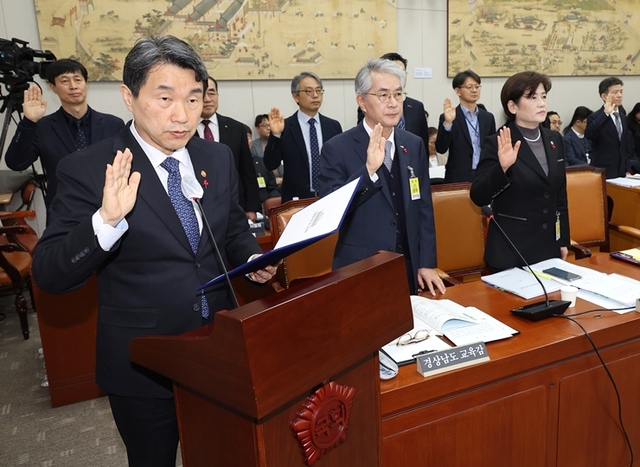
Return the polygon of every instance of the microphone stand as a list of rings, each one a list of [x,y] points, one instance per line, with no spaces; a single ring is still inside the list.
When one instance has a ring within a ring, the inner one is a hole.
[[[544,293],[545,299],[544,301],[518,307],[511,310],[511,313],[532,321],[539,321],[554,315],[560,315],[564,313],[570,305],[571,301],[555,300],[549,300],[548,294],[543,284],[508,236],[497,221],[489,207],[483,207],[482,212],[492,221],[511,248],[523,262],[533,276],[540,285]]]
[[[235,307],[239,308],[240,306],[234,289],[229,276],[228,271],[223,259],[207,218],[205,214],[199,198],[197,197],[191,197],[196,203],[199,209],[203,222],[212,241],[216,254],[217,259],[223,271],[233,299]]]

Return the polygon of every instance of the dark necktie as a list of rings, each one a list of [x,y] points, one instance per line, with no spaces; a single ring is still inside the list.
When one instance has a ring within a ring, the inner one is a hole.
[[[215,141],[212,131],[209,125],[212,122],[208,119],[203,119],[202,122],[204,125],[204,139],[208,141]]]
[[[385,141],[385,151],[384,164],[387,169],[388,169],[390,173],[392,169],[392,165],[393,161],[391,155],[392,143],[390,140],[386,140],[388,141]]]
[[[86,137],[82,129],[80,120],[75,120],[74,123],[76,132],[75,134],[74,141],[76,145],[77,150],[81,150],[86,148],[88,146]]]
[[[318,192],[318,183],[317,183],[319,171],[320,160],[320,156],[317,132],[315,127],[316,121],[313,117],[309,121],[310,146],[312,166],[311,168],[312,172],[312,189]]]
[[[182,192],[181,183],[181,176],[179,168],[179,161],[172,157],[168,157],[160,164],[168,173],[167,189],[172,204],[181,222],[188,239],[189,243],[194,254],[197,253],[200,235],[198,222],[192,202],[186,198]],[[202,317],[206,319],[209,315],[208,304],[204,295],[202,295]]]
[[[616,112],[613,112],[614,120],[618,134],[620,140],[622,137],[623,130],[620,117],[618,111],[614,111]]]
[[[404,115],[402,115],[396,127],[401,130],[405,130],[406,129],[405,118],[404,120]]]

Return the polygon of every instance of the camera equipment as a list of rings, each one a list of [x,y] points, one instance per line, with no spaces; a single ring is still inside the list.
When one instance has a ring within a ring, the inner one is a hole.
[[[0,83],[4,84],[8,94],[3,95],[0,87],[0,100],[2,104],[0,108],[0,113],[7,111],[4,121],[0,138],[0,154],[2,154],[12,113],[15,111],[21,114],[23,101],[23,92],[29,88],[29,82],[33,82],[34,75],[38,74],[41,78],[45,79],[46,67],[57,59],[51,51],[35,50],[29,47],[27,42],[13,37],[11,41],[4,39],[0,39]],[[35,61],[36,57],[41,60]]]

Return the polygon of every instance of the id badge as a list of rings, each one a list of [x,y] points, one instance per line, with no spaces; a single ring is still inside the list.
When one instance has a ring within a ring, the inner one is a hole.
[[[560,218],[560,213],[558,212],[556,212],[557,219],[556,220],[555,226],[556,236],[556,241],[560,240],[561,235]]]
[[[259,188],[266,188],[265,178],[261,176],[258,176],[257,179],[257,181]]]
[[[410,176],[409,180],[410,188],[411,200],[417,200],[421,199],[420,191],[419,180],[415,175],[412,167],[408,166],[408,170],[410,171]]]

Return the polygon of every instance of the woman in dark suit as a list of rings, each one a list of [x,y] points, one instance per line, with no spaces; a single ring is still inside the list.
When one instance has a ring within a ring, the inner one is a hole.
[[[555,257],[566,258],[570,241],[567,202],[563,136],[540,125],[545,119],[547,110],[546,94],[551,88],[551,83],[547,75],[528,71],[515,74],[506,81],[501,91],[501,103],[509,120],[498,133],[488,137],[484,141],[476,174],[471,190],[471,198],[478,206],[491,205],[496,220],[529,264]],[[485,261],[493,272],[523,265],[522,261],[491,221],[489,225],[485,256]]]

